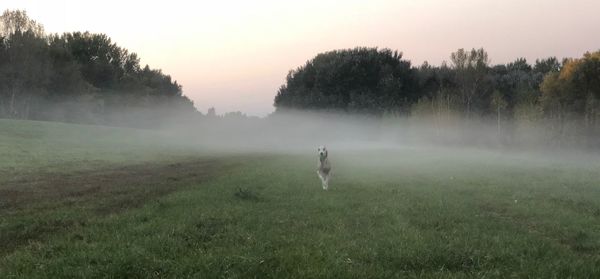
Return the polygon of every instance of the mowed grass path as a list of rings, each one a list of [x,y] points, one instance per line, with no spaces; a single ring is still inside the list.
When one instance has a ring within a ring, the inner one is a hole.
[[[43,278],[49,277],[228,278],[320,278],[477,277],[598,278],[600,274],[600,178],[597,162],[532,157],[521,155],[500,155],[490,152],[413,149],[337,153],[332,149],[334,175],[331,191],[322,191],[315,173],[315,160],[311,150],[305,155],[264,154],[208,156],[196,151],[159,161],[146,151],[147,160],[115,160],[119,155],[103,155],[95,168],[24,174],[17,169],[19,179],[7,180],[0,188],[15,191],[23,185],[29,189],[20,206],[6,201],[0,211],[0,244],[6,245],[0,252],[0,277]],[[57,188],[64,195],[52,195],[45,185],[57,180],[65,187]]]

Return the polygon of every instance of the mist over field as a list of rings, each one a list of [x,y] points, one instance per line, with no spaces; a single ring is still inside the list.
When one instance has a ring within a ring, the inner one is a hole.
[[[293,112],[277,112],[265,118],[238,116],[225,116],[205,117],[192,120],[183,118],[166,124],[158,131],[174,139],[203,147],[221,149],[231,149],[239,152],[250,151],[283,152],[305,152],[321,145],[331,146],[332,150],[338,149],[349,150],[413,148],[467,148],[514,151],[528,150],[539,153],[556,151],[567,152],[597,152],[593,148],[589,149],[582,145],[562,146],[551,138],[551,133],[542,126],[529,125],[525,127],[520,127],[510,123],[504,123],[499,130],[495,119],[458,119],[449,121],[398,116],[385,118],[356,114],[295,111]]]
[[[0,278],[495,278],[600,278],[600,51],[592,49],[573,58],[542,57],[530,62],[521,56],[510,62],[493,64],[485,48],[455,48],[440,65],[414,64],[401,51],[383,47],[361,47],[359,39],[341,44],[345,47],[315,53],[276,76],[284,79],[267,94],[272,94],[271,113],[261,118],[193,102],[195,94],[215,94],[213,100],[234,96],[239,83],[227,87],[233,95],[217,95],[220,79],[199,70],[193,56],[177,68],[197,71],[189,75],[214,87],[212,92],[192,92],[164,70],[144,65],[138,54],[119,45],[106,34],[90,32],[49,33],[23,10],[6,10],[0,17]],[[245,74],[236,66],[245,62],[232,48],[220,45],[212,50],[224,52],[212,62],[215,71],[255,88],[265,80],[257,77],[269,71],[271,55],[250,57],[264,64]],[[140,24],[138,36],[146,31],[170,46],[174,39]],[[218,31],[217,35],[241,42],[254,36]],[[253,98],[246,92],[228,100],[232,107]],[[311,13],[300,13],[302,26]],[[189,40],[205,37],[191,32]],[[205,113],[197,107],[210,107]]]

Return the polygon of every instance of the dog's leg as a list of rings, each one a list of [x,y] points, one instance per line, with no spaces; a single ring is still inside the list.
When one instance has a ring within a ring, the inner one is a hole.
[[[324,182],[324,179],[320,171],[317,170],[316,172],[318,176],[322,183]]]
[[[322,186],[324,190],[328,190],[327,189],[326,179],[320,171],[317,171],[318,176],[320,179],[322,183]]]
[[[324,190],[328,190],[329,182],[330,175],[329,177],[329,175],[325,175],[323,181],[323,188]]]

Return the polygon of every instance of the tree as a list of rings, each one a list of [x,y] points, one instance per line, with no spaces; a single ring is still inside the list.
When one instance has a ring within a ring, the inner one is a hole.
[[[591,139],[597,138],[600,124],[598,120],[600,113],[600,105],[598,101],[600,97],[600,51],[590,53],[586,52],[582,58],[565,60],[559,73],[552,73],[547,75],[542,84],[543,100],[546,110],[551,105],[561,109],[560,114],[568,113],[576,117],[583,118],[584,132]]]
[[[85,80],[95,87],[102,89],[115,89],[117,81],[122,77],[123,73],[122,65],[124,64],[124,51],[111,42],[110,38],[103,34],[97,34],[76,32],[74,33],[68,33],[64,35],[64,39],[71,53],[81,66],[81,72]]]
[[[501,92],[497,90],[495,90],[492,95],[492,103],[491,101],[492,106],[496,108],[497,114],[497,132],[499,136],[501,133],[500,121],[501,117],[501,110],[504,110],[507,106],[508,104],[505,99]]]
[[[138,118],[156,119],[176,114],[196,111],[191,100],[182,95],[182,86],[160,70],[152,69],[148,66],[142,69],[139,64],[139,59],[135,53],[131,53],[112,42],[108,35],[76,32],[59,35],[44,35],[42,25],[28,18],[24,11],[6,11],[0,18],[0,117],[67,121],[112,124],[117,123],[120,119],[108,120],[109,116],[131,114],[131,110],[148,114]]]
[[[53,99],[62,99],[72,97],[79,94],[91,92],[91,85],[85,81],[81,73],[81,66],[70,51],[65,41],[61,36],[55,35],[51,35],[49,38],[49,57],[51,61],[51,65],[52,71],[48,88],[50,94]]]
[[[402,59],[402,53],[388,49],[366,48],[354,48],[356,49],[337,50],[319,54],[304,65],[290,72],[286,79],[286,84],[281,86],[275,98],[275,105],[278,110],[285,109],[334,110],[375,114],[381,114],[387,111],[399,111],[406,110],[410,104],[418,99],[418,95],[415,89],[416,85],[415,73],[410,66],[410,62]]]
[[[560,79],[560,73],[552,72],[546,75],[540,87],[542,94],[540,98],[540,105],[546,119],[550,120],[549,132],[551,133],[552,139],[556,143],[561,144],[566,134],[565,128],[566,118],[574,108],[573,105],[574,96],[571,84],[563,82],[565,81]]]
[[[583,58],[566,60],[559,73],[552,72],[545,77],[541,87],[544,97],[547,102],[554,99],[567,107],[571,111],[583,113],[594,112],[595,108],[587,108],[584,100],[600,98],[600,51],[592,53],[585,53]]]
[[[559,72],[561,67],[561,66],[560,62],[555,58],[557,57],[548,57],[550,58],[542,59],[536,59],[535,66],[534,64],[533,70],[534,72],[543,74],[544,75],[551,72]]]
[[[214,107],[212,107],[208,109],[207,113],[207,117],[214,118],[217,116],[216,113],[216,111]]]
[[[458,85],[466,111],[467,118],[470,118],[472,112],[474,100],[483,99],[481,95],[485,95],[483,84],[489,69],[488,66],[489,62],[488,55],[482,48],[476,50],[466,51],[462,48],[451,54],[451,59],[455,72]],[[478,92],[480,96],[477,98]]]
[[[1,82],[0,87],[0,115],[13,118],[28,118],[30,113],[31,105],[35,98],[46,93],[45,87],[48,81],[49,73],[49,66],[47,54],[48,49],[43,34],[43,26],[28,18],[25,12],[20,10],[12,11],[6,10],[0,17],[0,36],[2,40],[0,67]]]
[[[5,37],[9,37],[14,34],[31,32],[34,36],[39,37],[44,37],[44,29],[42,25],[31,19],[27,16],[26,11],[18,10],[11,11],[6,9],[0,18],[0,36]]]
[[[2,112],[5,116],[13,118],[29,118],[32,103],[38,98],[45,95],[47,92],[46,88],[48,84],[50,75],[50,65],[48,57],[48,48],[44,38],[37,37],[34,33],[28,31],[24,33],[18,31],[5,39],[4,46],[4,58],[0,63],[0,74],[4,77],[0,89]]]

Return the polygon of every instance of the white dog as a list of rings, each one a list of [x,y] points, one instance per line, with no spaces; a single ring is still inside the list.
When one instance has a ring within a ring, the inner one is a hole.
[[[319,156],[317,173],[322,183],[323,190],[327,190],[329,185],[330,175],[331,169],[331,165],[328,159],[328,152],[325,146],[320,146],[318,149],[318,156]]]

